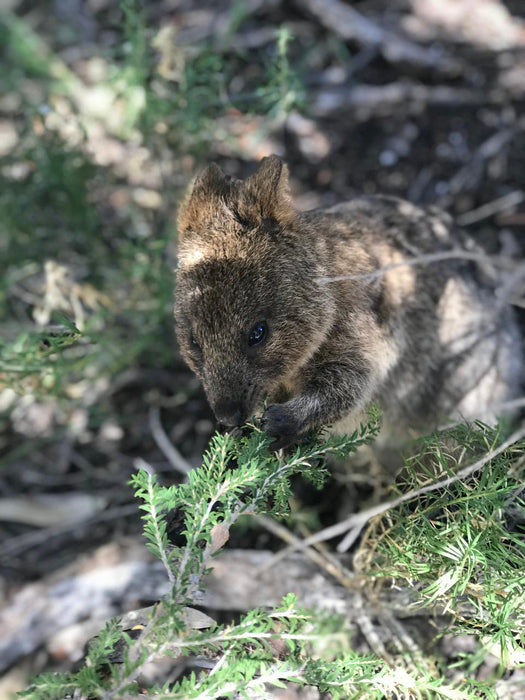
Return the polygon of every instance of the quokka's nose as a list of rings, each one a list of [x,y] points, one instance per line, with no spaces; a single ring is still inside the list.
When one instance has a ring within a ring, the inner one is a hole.
[[[220,423],[227,427],[235,427],[241,425],[246,419],[245,409],[237,402],[231,399],[226,399],[217,402],[214,407],[214,412],[217,419]]]

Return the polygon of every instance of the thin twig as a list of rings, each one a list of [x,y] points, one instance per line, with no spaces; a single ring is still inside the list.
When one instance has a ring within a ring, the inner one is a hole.
[[[501,307],[505,305],[511,296],[511,294],[516,287],[521,283],[525,281],[525,262],[523,262],[517,266],[515,270],[510,273],[505,280],[496,291],[497,300],[497,304]]]
[[[525,406],[525,397],[521,397],[516,399],[511,400],[501,404],[499,408],[504,413],[512,412],[517,409]]]
[[[346,588],[356,588],[355,575],[343,566],[338,560],[324,552],[317,551],[311,547],[304,544],[304,540],[302,540],[282,525],[271,518],[266,516],[258,515],[255,520],[271,533],[277,536],[292,547],[288,547],[278,552],[267,562],[261,568],[266,569],[271,567],[277,563],[281,558],[281,552],[286,556],[292,551],[299,549],[312,561],[323,569]]]
[[[458,65],[457,61],[434,47],[423,47],[404,38],[389,29],[385,29],[340,0],[302,0],[296,3],[300,9],[305,9],[317,18],[322,25],[343,39],[354,41],[365,46],[376,47],[380,49],[385,59],[392,62],[405,62],[430,68],[435,71],[456,72]]]
[[[461,226],[469,225],[476,222],[486,219],[497,213],[503,212],[523,202],[525,198],[525,193],[521,190],[515,190],[507,194],[470,211],[456,217],[457,223]]]
[[[167,436],[161,424],[159,407],[152,405],[149,411],[149,423],[152,435],[157,445],[174,469],[186,476],[193,469],[192,465],[183,457]]]
[[[318,542],[322,542],[347,533],[347,535],[337,548],[338,552],[345,552],[369,520],[394,508],[405,502],[429,492],[446,488],[457,481],[467,478],[482,468],[495,457],[503,452],[515,443],[525,437],[525,425],[523,425],[496,449],[492,450],[472,464],[466,466],[454,475],[415,490],[408,492],[397,498],[354,514],[344,520],[317,533],[305,539],[301,544],[301,548]]]
[[[256,519],[258,523],[290,545],[273,555],[271,559],[258,569],[260,571],[272,567],[282,558],[287,556],[296,549],[300,549],[304,555],[324,570],[344,587],[353,590],[356,594],[362,587],[362,582],[356,574],[350,571],[332,554],[319,548],[320,543],[315,544],[316,549],[307,546],[304,541],[297,537],[281,524],[266,516],[259,515]],[[354,607],[357,600],[361,600],[362,606],[356,616],[356,623],[373,651],[390,665],[394,664],[392,658],[374,629],[370,617],[365,608],[359,591],[359,597],[354,600]]]
[[[492,263],[504,269],[513,270],[516,265],[515,261],[501,256],[490,256],[486,254],[459,249],[427,254],[407,259],[401,262],[386,265],[370,273],[343,275],[317,277],[316,281],[322,284],[355,279],[362,279],[366,281],[373,281],[388,272],[395,269],[408,266],[424,265],[440,261],[456,259],[468,260],[485,264]]]
[[[68,523],[64,525],[56,526],[29,532],[8,539],[0,548],[0,559],[8,557],[13,557],[22,551],[26,551],[34,547],[40,546],[43,542],[47,543],[54,538],[70,534],[76,534],[77,539],[81,536],[80,533],[84,530],[92,529],[97,523],[123,518],[137,513],[137,507],[134,503],[121,506],[117,506],[105,511],[100,512],[93,516],[79,523]]]
[[[359,120],[367,117],[372,113],[378,113],[383,116],[397,107],[408,113],[419,113],[423,106],[462,105],[472,106],[485,104],[495,101],[495,96],[471,89],[441,85],[428,86],[408,80],[403,80],[380,85],[362,83],[353,85],[334,85],[324,86],[313,92],[309,113],[316,117],[325,117],[344,110],[352,111],[352,118]]]

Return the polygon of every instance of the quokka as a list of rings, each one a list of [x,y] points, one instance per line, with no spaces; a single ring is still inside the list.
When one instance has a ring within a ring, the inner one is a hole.
[[[239,425],[261,410],[263,427],[278,445],[287,445],[313,428],[328,426],[337,433],[354,429],[372,400],[381,407],[387,432],[398,435],[428,430],[448,418],[495,421],[503,404],[520,394],[523,363],[520,334],[511,308],[500,301],[475,262],[454,255],[477,250],[472,240],[454,225],[450,217],[435,207],[421,208],[391,196],[365,196],[328,208],[299,213],[292,205],[287,166],[275,155],[262,160],[256,172],[245,180],[230,178],[212,164],[197,178],[180,207],[178,221],[179,236],[175,315],[178,338],[184,359],[201,380],[217,420],[227,426]],[[430,261],[417,260],[432,253]]]

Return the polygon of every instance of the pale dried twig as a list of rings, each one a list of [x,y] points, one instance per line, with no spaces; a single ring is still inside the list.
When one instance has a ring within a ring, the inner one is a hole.
[[[345,40],[355,41],[361,45],[379,48],[386,60],[393,62],[405,62],[448,73],[457,71],[458,62],[440,50],[432,47],[424,47],[405,39],[391,30],[386,29],[364,16],[349,5],[337,0],[302,0],[298,5],[301,9],[305,9],[317,18],[322,25]]]
[[[292,546],[278,552],[268,561],[264,565],[264,569],[270,568],[283,558],[287,556],[293,548],[293,550],[300,549],[304,554],[308,558],[319,566],[346,588],[356,588],[355,575],[340,563],[341,562],[327,552],[317,551],[304,544],[304,540],[302,540],[278,522],[266,516],[256,516],[256,521],[271,533],[276,535],[288,544]]]
[[[359,119],[361,115],[368,117],[370,113],[390,114],[393,108],[398,107],[409,113],[413,112],[418,113],[423,108],[430,105],[480,105],[496,101],[496,96],[471,89],[441,85],[430,86],[419,84],[409,80],[404,80],[381,85],[363,84],[321,87],[315,94],[310,107],[310,114],[319,117],[328,116],[335,112],[342,110],[352,110],[352,117]]]
[[[462,249],[455,249],[457,250],[444,251],[422,255],[407,259],[401,262],[386,265],[370,273],[317,277],[316,281],[323,284],[340,281],[356,279],[362,279],[366,281],[372,281],[379,278],[389,271],[402,267],[422,265],[448,260],[468,260],[482,264],[493,263],[495,265],[507,270],[512,270],[516,267],[516,262],[505,257],[499,256],[490,256],[484,253],[467,251]]]
[[[459,225],[468,225],[482,220],[488,218],[494,214],[506,211],[511,208],[519,204],[525,200],[525,193],[521,190],[516,190],[483,205],[476,209],[470,211],[458,216],[456,219]]]
[[[163,453],[175,470],[185,475],[189,474],[193,467],[181,454],[169,439],[166,434],[162,426],[160,418],[160,412],[158,406],[151,405],[149,412],[149,423],[151,432],[158,447]]]
[[[454,475],[406,493],[397,498],[354,514],[344,520],[317,533],[307,538],[302,542],[301,547],[328,540],[347,533],[346,536],[336,549],[340,552],[346,552],[369,520],[421,495],[446,488],[456,482],[467,478],[480,469],[515,443],[525,437],[525,425],[524,424],[496,449],[490,451],[480,459],[460,470]]]

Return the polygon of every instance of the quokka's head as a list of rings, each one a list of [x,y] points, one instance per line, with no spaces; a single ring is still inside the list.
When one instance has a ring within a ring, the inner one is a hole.
[[[274,155],[262,160],[257,172],[244,181],[228,178],[215,164],[206,168],[196,180],[180,207],[178,221],[179,238],[175,314],[178,339],[184,359],[201,380],[211,406],[218,420],[228,426],[239,425],[251,416],[266,396],[292,377],[313,355],[324,338],[332,311],[326,289],[317,285],[318,262],[315,250],[315,232],[306,230],[292,204],[289,188],[287,167]]]

